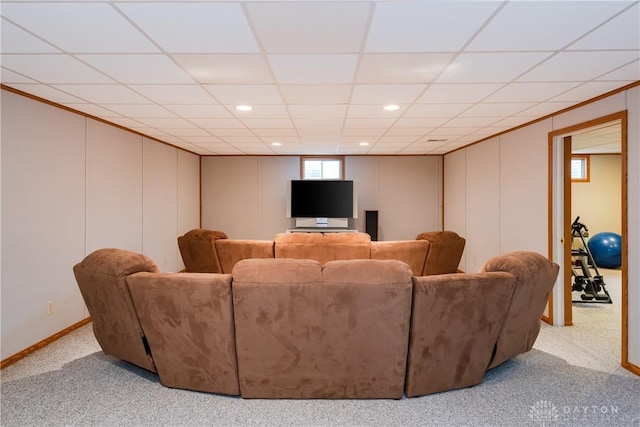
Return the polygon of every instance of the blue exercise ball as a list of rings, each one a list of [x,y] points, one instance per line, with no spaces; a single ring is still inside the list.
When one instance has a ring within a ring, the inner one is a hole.
[[[602,232],[596,234],[589,238],[588,243],[588,247],[594,259],[596,266],[606,268],[618,268],[621,264],[621,259],[622,239],[620,235],[612,232]]]

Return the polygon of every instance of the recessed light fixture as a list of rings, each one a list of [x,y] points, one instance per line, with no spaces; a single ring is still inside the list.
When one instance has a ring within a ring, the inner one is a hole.
[[[248,105],[238,105],[235,107],[237,111],[241,111],[245,112],[253,110],[252,109],[252,107]]]
[[[282,145],[282,143],[278,141],[275,141],[271,143],[272,146],[276,146],[278,147]]]
[[[388,104],[390,105],[386,105],[382,108],[386,111],[395,111],[400,109],[400,106],[395,104]]]
[[[362,146],[368,146],[369,144],[369,142],[365,141],[359,142],[359,145]]]

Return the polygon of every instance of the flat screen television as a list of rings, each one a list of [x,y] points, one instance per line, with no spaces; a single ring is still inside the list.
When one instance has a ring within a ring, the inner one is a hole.
[[[354,181],[338,180],[290,180],[287,216],[293,218],[357,218],[357,196]]]

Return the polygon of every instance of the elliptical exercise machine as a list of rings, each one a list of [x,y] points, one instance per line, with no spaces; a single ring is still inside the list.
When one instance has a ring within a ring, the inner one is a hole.
[[[586,226],[579,222],[580,217],[578,215],[572,224],[572,247],[571,251],[572,259],[571,265],[573,278],[572,291],[583,292],[580,296],[581,300],[573,300],[574,303],[598,303],[611,304],[612,300],[605,286],[602,275],[600,275],[596,264],[584,237],[588,235],[588,230]],[[577,241],[577,245],[573,244]],[[595,274],[592,274],[592,269]]]

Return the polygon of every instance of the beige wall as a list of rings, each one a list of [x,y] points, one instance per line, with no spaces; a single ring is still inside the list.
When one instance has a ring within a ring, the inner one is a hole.
[[[548,183],[548,136],[551,131],[565,128],[625,110],[628,112],[628,264],[629,361],[640,367],[640,263],[635,262],[640,256],[640,169],[640,86],[629,89],[581,107],[445,155],[444,163],[445,211],[443,227],[463,230],[468,242],[461,268],[471,271],[476,269],[480,261],[505,252],[516,250],[531,250],[548,255],[548,214],[549,204]],[[554,290],[554,304],[561,303],[555,296],[562,295],[562,288]],[[491,155],[497,155],[499,160],[492,159]]]
[[[294,220],[286,218],[287,182],[292,179],[299,179],[299,156],[278,157],[272,156],[207,156],[202,158],[202,226],[206,228],[222,230],[232,238],[245,239],[272,239],[274,235],[294,226]],[[359,218],[350,221],[350,227],[361,231],[365,231],[364,210],[379,210],[379,240],[413,239],[419,232],[441,229],[441,194],[442,158],[438,156],[346,156],[345,161],[345,171],[346,179],[354,180],[357,185]]]
[[[610,154],[606,155],[590,155],[590,182],[572,182],[572,219],[580,215],[580,222],[587,226],[591,235],[606,231],[621,234],[621,208],[622,204],[621,195],[621,156],[617,154]]]
[[[183,268],[176,241],[178,235],[199,226],[199,156],[142,137],[115,127],[4,90],[0,93],[2,102],[1,175],[2,188],[1,287],[1,359],[6,358],[80,321],[88,316],[72,272],[72,266],[96,248],[116,247],[144,253],[152,258],[163,271],[176,271]],[[46,315],[46,309],[49,300],[54,300],[54,314]]]

